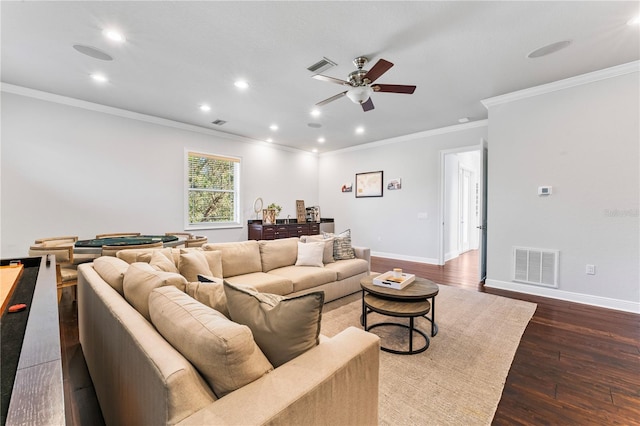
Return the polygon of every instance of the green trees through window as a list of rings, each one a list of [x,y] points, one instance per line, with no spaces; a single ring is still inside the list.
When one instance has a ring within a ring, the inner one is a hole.
[[[238,202],[239,196],[239,175],[240,159],[236,158],[190,152],[188,152],[188,207],[189,225],[235,223],[239,222],[238,214],[239,210]]]

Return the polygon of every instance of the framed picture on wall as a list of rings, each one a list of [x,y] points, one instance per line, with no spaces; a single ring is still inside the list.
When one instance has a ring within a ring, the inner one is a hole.
[[[377,172],[356,173],[356,192],[355,194],[356,198],[373,197],[383,197],[383,171],[375,171]]]

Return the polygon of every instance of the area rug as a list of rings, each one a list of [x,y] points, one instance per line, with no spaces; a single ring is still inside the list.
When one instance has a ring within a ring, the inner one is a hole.
[[[536,304],[439,284],[440,291],[436,299],[436,321],[439,331],[426,351],[415,355],[397,355],[380,351],[379,419],[380,425],[486,425],[491,423],[502,393],[506,377],[522,335],[536,308]],[[322,319],[322,333],[327,336],[333,336],[349,326],[360,327],[361,303],[360,293],[326,304]],[[399,327],[383,327],[372,330],[381,337],[383,346],[408,348],[408,331]],[[369,324],[384,321],[390,321],[408,324],[408,320],[369,314]],[[418,318],[415,325],[430,335],[430,324],[426,319]],[[414,339],[414,348],[420,347],[425,341],[418,335]]]

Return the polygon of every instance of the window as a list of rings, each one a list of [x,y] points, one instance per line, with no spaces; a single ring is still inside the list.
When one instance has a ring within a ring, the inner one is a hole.
[[[231,157],[191,152],[187,152],[187,190],[188,220],[187,227],[192,228],[215,227],[235,225],[240,225],[239,191],[240,159]]]

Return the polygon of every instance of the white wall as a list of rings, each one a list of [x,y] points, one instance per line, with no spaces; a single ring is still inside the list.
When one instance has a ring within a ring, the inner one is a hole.
[[[519,97],[489,105],[488,237],[488,254],[487,285],[638,312],[640,308],[640,225],[639,210],[640,179],[639,76],[637,62],[631,73],[573,86],[575,79],[565,88],[527,97]],[[512,246],[555,249],[560,250],[559,289],[550,289],[511,282]],[[537,188],[542,185],[553,185],[553,195],[546,197],[537,196]],[[596,275],[586,275],[585,270],[587,263],[596,265]]]
[[[440,151],[466,146],[479,145],[481,139],[487,135],[486,122],[482,121],[414,135],[396,140],[369,144],[321,155],[319,161],[319,199],[323,217],[335,217],[336,233],[350,227],[354,244],[370,247],[373,255],[437,264],[439,253],[439,221],[441,173],[440,168]],[[384,174],[383,198],[355,198],[355,173],[383,170]],[[402,190],[389,191],[385,187],[391,178],[402,178]],[[344,183],[354,183],[354,193],[342,193],[340,189]]]
[[[176,232],[184,229],[184,149],[241,157],[242,228],[196,231],[214,241],[238,241],[247,239],[246,219],[254,218],[253,199],[262,196],[265,206],[273,201],[284,207],[280,217],[295,216],[295,199],[303,199],[307,205],[317,204],[318,182],[317,156],[305,153],[288,151],[232,139],[218,132],[202,130],[152,118],[158,123],[129,118],[138,115],[114,110],[115,114],[99,112],[108,108],[82,103],[87,109],[69,105],[76,103],[68,99],[37,92],[38,96],[52,101],[38,99],[4,91],[1,100],[1,196],[1,257],[25,256],[35,238],[60,235],[77,235],[81,238],[91,238],[98,233],[129,231],[148,233]]]

